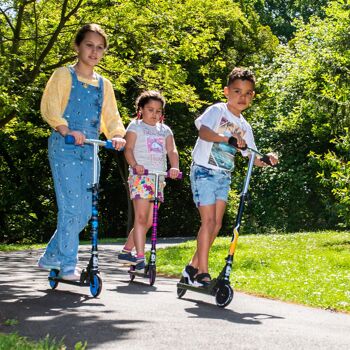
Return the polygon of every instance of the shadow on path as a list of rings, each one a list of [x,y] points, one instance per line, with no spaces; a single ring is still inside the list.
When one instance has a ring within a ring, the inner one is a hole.
[[[284,317],[276,316],[268,314],[256,313],[239,313],[229,309],[221,308],[213,304],[205,302],[187,298],[181,298],[181,300],[195,302],[196,307],[183,309],[188,313],[194,315],[188,317],[193,318],[197,318],[214,319],[223,320],[234,323],[245,324],[257,325],[262,324],[262,321],[268,319],[284,319]]]
[[[9,254],[5,256],[0,253],[0,333],[12,333],[16,332],[33,340],[38,340],[43,338],[48,334],[57,340],[63,339],[68,349],[73,349],[75,344],[80,341],[87,341],[89,348],[106,343],[130,337],[130,333],[147,321],[139,319],[129,320],[118,317],[119,312],[115,309],[111,310],[108,306],[104,305],[103,298],[99,299],[92,298],[88,287],[64,287],[61,283],[55,291],[50,288],[46,277],[48,273],[32,266],[39,253],[22,252]],[[16,323],[10,326],[5,325],[5,320],[16,320]],[[48,288],[44,289],[46,283]]]

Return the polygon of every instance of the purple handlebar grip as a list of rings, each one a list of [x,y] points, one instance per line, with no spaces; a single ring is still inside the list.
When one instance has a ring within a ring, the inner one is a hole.
[[[182,172],[179,172],[178,177],[177,175],[177,179],[182,179],[182,174],[183,176]],[[167,177],[170,177],[170,173],[168,170],[167,175]]]
[[[144,171],[142,175],[148,175],[148,169],[144,169]],[[137,175],[137,173],[134,167],[133,169],[133,175]]]

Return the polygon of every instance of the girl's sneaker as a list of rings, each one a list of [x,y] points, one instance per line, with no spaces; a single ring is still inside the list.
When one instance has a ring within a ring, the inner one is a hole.
[[[193,285],[195,282],[195,277],[198,272],[198,269],[193,267],[194,266],[188,265],[183,269],[182,276],[186,279],[186,283],[190,285]]]
[[[37,263],[38,267],[42,269],[46,269],[49,270],[53,269],[60,270],[60,262],[56,260],[46,258],[46,256],[44,255],[40,257]]]
[[[62,272],[61,272],[58,277],[64,280],[71,281],[79,281],[80,279],[81,273],[81,269],[77,267],[72,271]]]
[[[144,273],[145,271],[145,259],[140,260],[142,261],[138,260],[140,261],[135,265],[135,271],[140,273]]]
[[[122,264],[136,265],[137,261],[136,262],[136,257],[130,252],[124,251],[124,250],[118,254],[117,257],[117,261]]]

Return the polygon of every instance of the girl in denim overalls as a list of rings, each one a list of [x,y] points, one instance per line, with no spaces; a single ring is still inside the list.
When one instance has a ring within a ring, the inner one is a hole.
[[[74,46],[78,56],[78,62],[73,66],[60,68],[54,72],[45,89],[41,104],[41,111],[43,117],[54,130],[49,139],[49,160],[53,176],[58,210],[57,228],[48,245],[45,252],[38,262],[39,267],[47,269],[60,269],[60,278],[68,280],[79,280],[80,274],[76,266],[78,259],[79,234],[87,224],[91,216],[92,191],[90,191],[92,184],[93,148],[90,144],[82,146],[86,138],[97,139],[101,130],[112,142],[115,149],[121,149],[126,141],[122,138],[126,132],[119,115],[111,83],[94,72],[95,65],[99,63],[107,47],[107,38],[102,29],[96,24],[89,24],[82,27],[76,35]],[[65,144],[65,135],[72,135],[75,139],[75,145]]]

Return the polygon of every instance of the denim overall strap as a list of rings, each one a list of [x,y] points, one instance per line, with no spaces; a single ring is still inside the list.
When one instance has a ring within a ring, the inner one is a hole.
[[[48,260],[60,260],[61,273],[65,274],[74,271],[77,261],[79,241],[79,234],[86,226],[91,216],[92,200],[91,188],[92,184],[93,160],[93,145],[78,146],[66,144],[63,137],[54,130],[49,139],[49,159],[54,181],[58,212],[57,228],[47,247],[45,254]],[[68,67],[72,78],[72,85],[68,103],[63,115],[67,121],[70,129],[83,132],[87,138],[98,138],[103,100],[103,78],[98,76],[98,87],[86,84],[79,81],[73,67]]]

